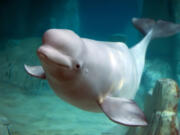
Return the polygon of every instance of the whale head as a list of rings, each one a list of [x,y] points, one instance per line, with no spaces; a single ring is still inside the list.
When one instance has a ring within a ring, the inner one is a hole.
[[[44,69],[49,76],[56,76],[59,80],[59,78],[63,80],[72,79],[75,74],[80,70],[83,64],[83,59],[82,61],[81,53],[83,50],[83,44],[82,40],[80,40],[79,36],[73,32],[69,30],[61,29],[51,29],[47,31],[46,31],[42,39],[42,46],[39,47],[37,51],[37,54],[42,64]]]

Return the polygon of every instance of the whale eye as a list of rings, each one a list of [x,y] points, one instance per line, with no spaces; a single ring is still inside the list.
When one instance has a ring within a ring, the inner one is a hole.
[[[80,69],[80,64],[76,64],[76,69]]]
[[[82,62],[80,61],[74,61],[73,68],[74,70],[79,71],[82,69]]]

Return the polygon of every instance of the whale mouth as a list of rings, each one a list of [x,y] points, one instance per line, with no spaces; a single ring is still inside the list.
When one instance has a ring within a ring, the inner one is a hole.
[[[41,46],[37,51],[37,55],[39,56],[40,60],[41,60],[47,64],[51,64],[53,63],[62,68],[69,69],[71,69],[72,66],[71,61],[69,57],[65,55],[60,52],[58,52],[58,50],[48,46]]]
[[[62,68],[70,69],[68,68],[71,68],[67,65],[63,63],[57,62],[49,59],[46,55],[39,53],[39,56],[42,61],[47,61],[48,59],[48,63],[44,62],[47,64],[52,64],[53,63]]]

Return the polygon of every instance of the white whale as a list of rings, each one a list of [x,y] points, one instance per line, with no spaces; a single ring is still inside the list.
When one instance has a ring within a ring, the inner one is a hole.
[[[103,42],[84,38],[80,38],[77,34],[70,30],[60,29],[50,29],[43,35],[42,46],[37,51],[37,53],[41,62],[42,66],[25,66],[26,71],[31,75],[38,78],[47,79],[51,87],[60,98],[81,109],[94,112],[104,112],[112,121],[129,126],[143,126],[147,125],[143,112],[138,107],[132,99],[133,99],[138,89],[140,82],[144,66],[144,62],[147,46],[152,38],[170,36],[180,31],[180,25],[162,21],[156,22],[150,19],[133,19],[133,25],[146,35],[138,44],[131,48],[128,48],[127,45],[121,42]]]

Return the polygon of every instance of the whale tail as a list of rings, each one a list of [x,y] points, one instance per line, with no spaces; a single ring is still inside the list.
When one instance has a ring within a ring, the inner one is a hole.
[[[180,32],[180,24],[175,24],[173,23],[160,20],[157,21],[157,22],[152,19],[141,19],[133,18],[132,21],[133,25],[143,34],[146,36],[136,45],[130,49],[133,56],[135,57],[137,69],[139,80],[139,84],[140,82],[144,66],[145,58],[146,51],[149,44],[151,40],[152,39],[156,38],[165,37],[171,36],[179,32]]]
[[[180,32],[180,24],[176,24],[169,22],[161,20],[158,20],[157,22],[152,19],[146,18],[141,19],[133,18],[132,21],[133,25],[143,34],[145,35],[151,30],[153,30],[152,38],[156,38],[165,37],[171,36],[179,32]]]

